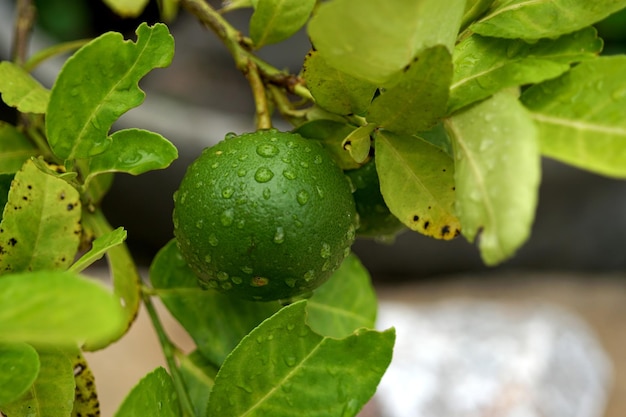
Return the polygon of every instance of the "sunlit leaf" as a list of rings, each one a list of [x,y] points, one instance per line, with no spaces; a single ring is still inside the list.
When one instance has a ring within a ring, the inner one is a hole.
[[[171,377],[164,368],[159,367],[144,377],[130,392],[114,415],[114,417],[130,417],[143,416],[166,417],[181,417],[181,413],[177,396]]]
[[[33,347],[25,343],[16,342],[18,343],[0,343],[0,410],[6,405],[20,398],[32,385],[36,379],[40,368],[39,356]]]
[[[425,235],[441,239],[451,239],[458,235],[461,227],[454,208],[455,200],[454,161],[446,152],[419,137],[398,135],[390,132],[382,131],[377,134],[375,141],[376,150],[375,159],[382,194],[391,212],[408,227]]]
[[[82,255],[69,269],[70,271],[78,273],[82,271],[96,261],[102,258],[108,250],[115,246],[122,244],[126,240],[127,233],[125,229],[120,227],[104,235],[98,237],[92,242],[92,246],[89,251]]]
[[[469,28],[474,32],[486,36],[535,40],[541,38],[552,38],[576,31],[599,21],[617,11],[626,7],[626,0],[604,0],[600,1],[580,0],[501,0],[495,2],[485,15]]]
[[[513,95],[505,92],[498,94],[451,117],[446,124],[454,145],[456,177],[457,213],[461,222],[463,235],[471,242],[477,239],[484,262],[489,265],[495,265],[511,257],[529,236],[535,212],[540,174],[540,158],[535,127],[528,112]]]
[[[41,171],[31,159],[15,176],[10,189],[0,228],[0,273],[43,270],[64,270],[72,263],[79,244],[81,228],[80,222],[81,214],[81,206],[79,192],[65,181],[48,173]]]
[[[290,37],[305,25],[315,5],[315,0],[257,0],[254,5],[255,9],[250,21],[250,36],[256,48],[282,41]]]
[[[562,36],[555,40],[544,39],[531,44],[524,41],[483,37],[479,35],[470,36],[456,47],[454,57],[454,75],[448,107],[450,113],[464,106],[487,97],[505,88],[541,82],[556,77],[569,70],[572,63],[596,57],[602,48],[602,41],[598,38],[595,28],[587,28],[572,34]]]
[[[613,177],[626,178],[626,77],[626,56],[613,56],[583,62],[559,78],[532,87],[523,94],[522,101],[531,112],[533,118],[539,129],[541,152],[545,155],[578,167]]]
[[[144,23],[137,28],[137,42],[122,39],[121,33],[111,32],[105,33],[80,49],[65,63],[52,89],[46,120],[46,131],[49,143],[56,156],[63,159],[86,158],[104,152],[111,143],[111,139],[108,135],[111,126],[122,114],[143,102],[145,94],[137,85],[140,79],[153,69],[168,66],[173,56],[173,39],[165,25],[159,24],[149,27]]]
[[[208,406],[208,415],[290,417],[297,415],[302,417],[325,416],[353,417],[374,393],[379,381],[390,362],[395,335],[393,330],[382,332],[363,330],[344,339],[337,339],[321,336],[311,331],[305,323],[305,301],[300,301],[284,308],[267,320],[245,337],[224,363],[217,375]]]
[[[0,92],[2,96],[2,100],[8,105],[15,108],[19,111],[25,113],[37,113],[41,114],[45,113],[50,95],[50,91],[45,88],[26,71],[14,63],[7,61],[2,61],[0,64]]]

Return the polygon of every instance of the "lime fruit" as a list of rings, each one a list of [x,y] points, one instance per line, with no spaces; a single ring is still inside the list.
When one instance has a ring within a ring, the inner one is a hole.
[[[265,301],[290,298],[308,293],[326,281],[350,252],[358,222],[349,181],[317,141],[307,140],[296,134],[272,130],[237,135],[232,134],[216,145],[206,149],[189,167],[174,197],[174,232],[181,252],[203,286],[231,293],[242,298]]]
[[[355,170],[346,171],[347,176],[349,177],[355,190],[353,195],[355,200],[356,208],[359,218],[359,227],[357,230],[357,235],[365,237],[375,238],[384,241],[390,241],[401,231],[406,229],[399,219],[392,214],[386,204],[380,190],[380,185],[374,159],[372,159],[363,166]]]

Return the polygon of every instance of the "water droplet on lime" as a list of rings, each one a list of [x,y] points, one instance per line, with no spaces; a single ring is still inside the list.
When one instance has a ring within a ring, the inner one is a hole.
[[[286,279],[284,280],[286,281],[284,281],[287,286],[291,288],[294,288],[296,283],[296,279],[290,278]]]
[[[208,240],[210,245],[214,247],[215,247],[219,244],[219,240],[218,239],[215,235],[216,234],[210,234]]]
[[[265,188],[263,191],[263,196],[267,201],[271,196],[271,190],[269,188]]]
[[[308,202],[310,197],[309,194],[306,190],[302,190],[298,192],[296,198],[298,203],[302,206],[304,206]]]
[[[237,171],[237,175],[240,177],[244,177],[247,173],[247,170],[242,168]]]
[[[224,188],[223,188],[221,193],[222,197],[226,199],[230,199],[233,195],[235,191],[234,187],[228,186]]]
[[[306,272],[303,277],[305,281],[309,282],[310,281],[315,278],[315,272],[314,270],[310,270]]]
[[[278,244],[283,243],[285,239],[285,236],[283,227],[278,226],[276,229],[273,241]]]
[[[259,167],[255,173],[254,177],[257,182],[261,183],[265,183],[269,181],[273,178],[274,174],[269,168],[263,167]]]
[[[201,229],[203,228],[203,220],[201,219],[196,222],[196,228]]]
[[[323,241],[322,246],[320,252],[320,256],[324,259],[326,259],[330,257],[331,253],[331,248],[329,244],[324,242]]]
[[[295,178],[297,177],[296,175],[293,171],[289,169],[285,169],[283,172],[283,176],[288,179],[291,180],[297,179]]]
[[[216,276],[217,276],[217,279],[221,281],[224,281],[228,280],[229,276],[229,274],[223,271],[219,271]]]
[[[321,164],[323,161],[321,156],[320,155],[316,155],[313,162],[316,164]]]
[[[248,266],[244,266],[240,268],[242,272],[243,272],[247,274],[252,274],[254,269]]]
[[[204,258],[204,261],[207,263],[211,263],[212,259],[211,255],[210,254],[206,254]]]
[[[232,132],[229,132],[225,134],[225,139],[232,139],[238,136],[236,133]]]
[[[316,189],[317,193],[320,198],[324,198],[324,193],[323,189],[319,186],[316,186]]]
[[[234,214],[233,209],[227,209],[221,214],[220,219],[221,224],[226,227],[231,226],[234,220]]]
[[[267,158],[273,157],[279,153],[279,149],[274,145],[270,143],[264,143],[259,145],[258,145],[256,149],[256,153],[260,156]]]
[[[230,290],[232,288],[232,284],[229,282],[224,282],[221,284],[221,288],[224,290]]]
[[[233,276],[231,279],[234,284],[238,285],[242,283],[242,278],[237,276]]]
[[[301,161],[300,164],[300,166],[304,168],[308,168],[309,166],[309,164],[307,162],[303,161]]]

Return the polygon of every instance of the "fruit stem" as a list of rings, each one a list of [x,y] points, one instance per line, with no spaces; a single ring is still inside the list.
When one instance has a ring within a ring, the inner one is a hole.
[[[248,69],[245,73],[250,85],[254,99],[256,112],[256,126],[257,130],[268,129],[272,127],[271,113],[269,107],[265,87],[257,66],[252,60],[248,60]]]
[[[150,290],[142,288],[142,299],[158,338],[164,354],[178,397],[182,411],[183,417],[195,417],[195,412],[189,397],[183,380],[176,363],[175,357],[178,350],[175,345],[171,342],[164,329],[159,318],[150,296]]]

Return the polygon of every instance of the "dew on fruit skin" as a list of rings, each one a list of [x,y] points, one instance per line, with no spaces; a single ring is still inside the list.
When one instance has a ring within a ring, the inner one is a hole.
[[[243,177],[247,174],[247,170],[242,168],[243,169],[239,169],[237,172],[238,177]]]
[[[269,168],[265,167],[261,167],[256,170],[254,177],[255,179],[258,183],[265,183],[269,181],[273,178],[274,174]]]
[[[285,235],[283,227],[279,226],[276,229],[275,234],[273,239],[274,243],[280,244],[284,242],[285,240]]]
[[[296,283],[296,279],[290,278],[286,279],[284,281],[287,286],[291,288],[294,288]]]
[[[222,197],[226,199],[230,199],[233,195],[235,193],[235,189],[231,186],[226,186],[228,187],[224,187],[221,192]]]
[[[316,186],[316,189],[317,193],[320,198],[324,198],[324,193],[323,189],[319,186]]]
[[[347,239],[351,241],[355,239],[356,233],[356,231],[354,225],[351,224],[348,229],[347,233],[346,234]]]
[[[300,164],[300,166],[304,168],[308,168],[309,166],[309,164],[305,161],[301,161]]]
[[[242,279],[242,278],[237,276],[233,276],[231,279],[232,282],[237,285],[241,284],[243,280]]]
[[[217,162],[216,162],[212,164],[211,167],[213,169],[215,169],[219,167],[219,163]]]
[[[232,132],[229,132],[225,134],[225,139],[232,139],[238,136],[236,133]]]
[[[271,190],[269,188],[265,188],[262,193],[264,199],[268,200],[271,196]]]
[[[204,258],[204,262],[207,263],[211,263],[212,259],[211,255],[210,254],[206,254]]]
[[[223,271],[219,271],[216,275],[218,280],[220,281],[224,281],[228,280],[229,276],[229,274]]]
[[[293,148],[297,145],[292,141],[288,141],[287,146],[289,148]]]
[[[310,196],[308,192],[305,190],[300,190],[297,194],[296,198],[298,203],[302,206],[306,205],[309,200]]]
[[[257,276],[258,277],[253,277],[250,282],[250,285],[256,287],[261,287],[266,285],[269,283],[269,279],[265,277],[261,277]]]
[[[231,226],[234,221],[234,213],[233,209],[226,209],[220,216],[220,221],[222,225],[226,227]]]
[[[219,285],[217,281],[212,280],[207,283],[207,287],[210,288],[214,289],[218,287],[218,285]]]
[[[245,220],[241,219],[236,221],[236,227],[239,229],[243,229],[245,226]]]
[[[203,181],[199,181],[195,183],[195,188],[202,188],[204,185]]]
[[[314,270],[310,270],[306,272],[303,277],[306,282],[308,282],[314,279],[315,277],[315,272]]]
[[[246,160],[247,160],[248,156],[247,154],[243,154],[238,157],[238,160],[242,162]]]
[[[320,155],[316,155],[313,160],[314,164],[318,164],[318,165],[322,163],[323,161],[322,157]]]
[[[205,222],[201,219],[197,221],[195,225],[197,229],[202,229],[203,227],[203,223]]]
[[[323,272],[329,271],[331,267],[331,263],[330,260],[326,260],[322,266],[322,268],[321,268]]]
[[[289,169],[285,169],[284,171],[283,169],[283,176],[288,179],[291,180],[293,180],[297,178],[297,176],[293,171]]]
[[[284,356],[284,361],[287,366],[291,367],[295,366],[297,361],[296,357],[292,356],[286,356],[285,358]]]
[[[324,259],[326,259],[330,257],[331,253],[331,248],[329,244],[325,242],[323,242],[322,245],[320,252],[320,256]]]
[[[214,235],[213,233],[209,235],[208,241],[210,245],[214,247],[218,246],[219,242],[219,241],[215,234]]]
[[[240,268],[242,272],[243,272],[247,274],[252,274],[254,269],[248,266],[244,266]]]
[[[279,153],[279,149],[274,145],[270,143],[265,143],[258,145],[256,149],[256,153],[260,156],[266,158],[270,158],[275,156]]]

